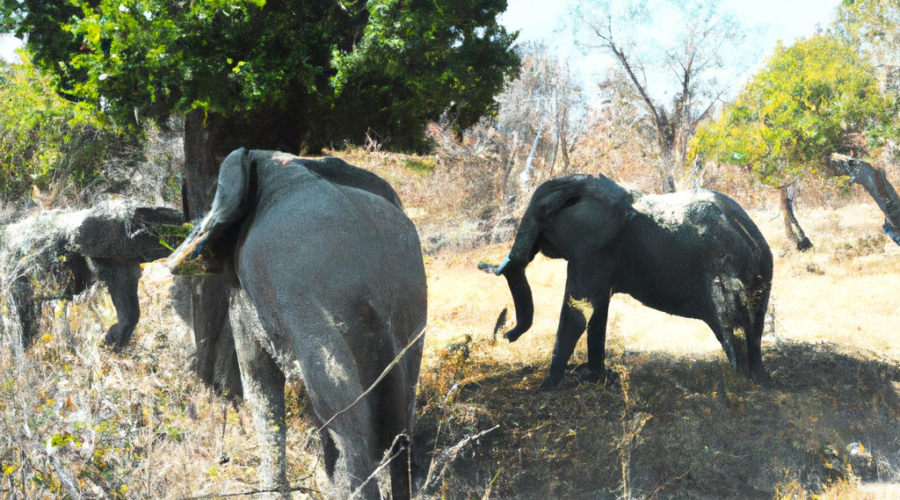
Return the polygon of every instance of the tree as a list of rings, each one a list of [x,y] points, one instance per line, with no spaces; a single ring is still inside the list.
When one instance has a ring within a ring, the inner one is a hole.
[[[570,11],[571,23],[578,45],[587,50],[599,49],[612,56],[624,75],[625,91],[631,101],[642,107],[655,133],[655,142],[661,159],[659,170],[663,192],[675,191],[674,177],[677,167],[684,164],[688,150],[688,144],[701,120],[709,116],[715,105],[728,89],[728,85],[719,81],[718,76],[725,71],[735,73],[740,64],[738,48],[745,39],[745,30],[733,16],[719,11],[718,0],[631,0],[619,2],[612,0],[579,0]],[[648,28],[654,24],[653,12],[661,12],[679,19],[682,28],[669,44],[659,38]],[[671,104],[667,105],[652,92],[648,71],[655,80],[668,79],[667,93]]]
[[[861,46],[870,57],[885,91],[897,95],[900,91],[900,3],[893,0],[844,0],[838,9],[836,28],[856,45]]]
[[[219,0],[204,2],[173,2],[166,0],[0,0],[0,25],[23,39],[37,66],[56,77],[56,89],[64,97],[96,107],[120,127],[138,128],[145,120],[185,113],[185,167],[184,208],[187,219],[200,219],[211,204],[220,161],[236,147],[283,150],[297,154],[319,151],[323,146],[363,142],[370,134],[394,149],[423,149],[425,124],[448,110],[458,131],[497,109],[493,98],[519,65],[511,46],[514,39],[495,19],[506,8],[506,0]],[[198,359],[198,366],[222,366],[221,356],[231,356],[227,326],[228,299],[218,276],[192,286],[196,345],[205,346],[211,359]],[[227,380],[228,373],[213,376]]]
[[[719,118],[703,127],[698,133],[692,146],[692,153],[714,161],[745,166],[764,184],[781,189],[786,233],[801,251],[811,247],[793,216],[791,186],[805,174],[828,173],[828,160],[833,152],[864,157],[887,136],[892,135],[893,101],[881,94],[872,66],[847,39],[827,33],[799,40],[791,47],[778,46],[764,68],[749,81],[733,103],[727,106]]]
[[[517,49],[522,61],[519,77],[511,82],[505,92],[497,98],[500,105],[496,126],[497,130],[506,136],[513,137],[514,149],[520,140],[528,147],[528,154],[521,177],[528,183],[542,175],[550,177],[556,173],[564,175],[569,171],[571,153],[582,133],[586,124],[587,100],[579,84],[575,81],[567,61],[563,61],[551,54],[542,43],[521,44]],[[534,160],[539,156],[542,160],[546,171],[537,173]],[[561,166],[556,169],[557,161]]]
[[[30,193],[50,190],[59,191],[61,186],[72,186],[79,190],[101,175],[104,162],[128,144],[127,138],[118,137],[103,126],[90,110],[62,98],[52,91],[53,78],[42,74],[33,66],[26,53],[21,53],[21,63],[13,64],[0,63],[0,196],[6,201],[21,198]]]
[[[0,23],[25,39],[37,65],[59,77],[58,89],[67,96],[105,108],[120,125],[200,108],[227,116],[250,113],[254,118],[291,124],[290,130],[278,129],[285,146],[298,151],[302,144],[310,150],[347,139],[360,143],[369,128],[399,148],[421,147],[423,124],[438,117],[451,106],[462,129],[496,109],[493,99],[519,62],[510,46],[514,39],[495,20],[505,8],[505,0],[431,1],[395,0],[325,2],[309,0],[228,0],[184,3],[159,0],[125,1],[1,0]]]

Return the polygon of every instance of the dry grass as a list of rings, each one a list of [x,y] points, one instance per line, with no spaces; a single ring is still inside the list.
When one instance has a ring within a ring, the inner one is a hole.
[[[873,203],[830,209],[799,204],[798,216],[816,247],[805,255],[789,251],[773,201],[759,195],[753,215],[776,254],[774,329],[764,340],[764,360],[775,381],[771,387],[754,386],[732,375],[710,330],[703,323],[657,313],[626,297],[615,296],[609,317],[608,365],[620,374],[620,382],[609,387],[567,378],[554,394],[537,394],[536,389],[547,372],[565,282],[565,264],[539,257],[528,271],[537,309],[533,329],[514,345],[492,335],[498,312],[513,305],[504,280],[476,271],[478,261],[499,262],[510,245],[481,219],[485,205],[472,202],[469,191],[476,176],[454,176],[454,165],[442,165],[427,157],[349,151],[341,154],[347,161],[377,172],[394,185],[423,234],[429,285],[429,326],[421,378],[416,442],[419,482],[424,478],[429,458],[484,430],[500,427],[461,446],[455,460],[421,498],[811,498],[856,499],[893,498],[897,487],[871,483],[872,479],[900,480],[900,346],[895,337],[899,321],[900,251],[879,232],[882,217]],[[131,346],[120,356],[99,347],[100,337],[113,321],[113,307],[100,286],[70,302],[46,302],[41,337],[23,358],[14,358],[4,338],[0,344],[0,498],[65,498],[64,478],[68,475],[86,498],[182,498],[254,490],[259,465],[249,410],[212,394],[191,375],[193,340],[171,305],[172,281],[157,265],[149,265],[140,288],[142,319]],[[323,493],[294,493],[294,498],[339,498],[325,478],[302,390],[289,392],[290,480]],[[863,443],[872,460],[849,456],[847,445]],[[572,362],[586,361],[583,340]]]
[[[160,263],[146,267],[139,291],[143,316],[130,346],[121,356],[98,346],[105,330],[116,320],[110,298],[98,284],[74,300],[45,302],[40,337],[21,360],[13,359],[4,341],[0,365],[0,498],[71,498],[62,481],[67,475],[86,498],[176,498],[252,490],[256,482],[258,462],[250,412],[214,394],[193,376],[191,368],[194,346],[189,328],[181,321],[171,305],[172,278]],[[309,425],[303,417],[303,403],[294,392],[290,392],[290,478],[296,482],[314,468],[318,440],[310,440]],[[322,478],[313,476],[304,483],[313,489]],[[53,467],[54,458],[63,467],[62,474]]]
[[[879,498],[877,485],[858,486],[857,478],[896,480],[900,454],[900,345],[895,341],[900,315],[895,291],[900,287],[900,254],[878,230],[881,219],[875,207],[851,206],[837,210],[800,211],[817,247],[809,254],[785,253],[779,213],[763,210],[752,214],[772,244],[776,256],[775,299],[775,332],[765,337],[764,360],[775,381],[772,387],[756,387],[732,376],[713,334],[702,322],[673,317],[648,309],[628,297],[615,296],[610,312],[608,364],[627,382],[607,387],[567,379],[561,389],[549,395],[535,393],[549,366],[565,277],[564,263],[538,257],[528,270],[537,309],[533,329],[515,344],[492,343],[493,326],[500,309],[512,306],[506,282],[475,270],[478,260],[500,261],[506,245],[438,256],[429,266],[430,315],[419,427],[430,445],[447,446],[480,429],[501,425],[460,461],[442,488],[449,498],[480,497],[492,481],[491,494],[498,498],[652,498],[808,498]],[[872,463],[848,456],[847,445],[860,441],[873,452]],[[572,362],[586,362],[583,340]],[[442,404],[450,391],[454,405]],[[622,487],[626,471],[629,491]]]

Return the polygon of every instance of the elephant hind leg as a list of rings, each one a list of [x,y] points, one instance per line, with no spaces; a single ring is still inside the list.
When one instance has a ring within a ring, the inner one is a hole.
[[[723,281],[717,278],[713,283],[711,289],[712,304],[715,311],[712,318],[708,322],[722,346],[732,370],[736,373],[744,376],[748,375],[748,346],[746,338],[749,330],[749,316],[740,299],[738,293],[728,290]]]
[[[275,360],[259,340],[262,334],[258,329],[263,327],[256,317],[256,311],[244,290],[234,290],[230,292],[228,315],[232,329],[243,388],[243,396],[251,411],[255,430],[261,454],[261,478],[263,485],[267,488],[286,486],[286,457],[285,388],[286,378]]]
[[[747,342],[748,360],[750,376],[755,379],[761,381],[768,381],[769,377],[763,365],[761,350],[761,339],[763,335],[765,326],[765,319],[768,309],[768,301],[770,293],[769,286],[759,292],[759,296],[755,297],[756,303],[748,309],[749,323],[747,338]]]
[[[402,434],[397,436],[395,442],[390,451],[391,456],[393,457],[390,467],[391,484],[392,494],[392,500],[407,500],[411,498],[411,470],[412,458],[411,441],[407,435]]]
[[[387,451],[390,461],[390,471],[392,496],[394,500],[407,499],[411,497],[410,467],[411,463],[410,440],[414,402],[414,394],[409,390],[410,384],[406,383],[405,371],[402,363],[395,366],[380,384],[374,393],[378,400],[375,416],[378,435],[379,450]]]

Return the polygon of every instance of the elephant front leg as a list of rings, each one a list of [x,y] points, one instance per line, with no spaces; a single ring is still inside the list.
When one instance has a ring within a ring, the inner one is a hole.
[[[104,259],[90,259],[89,263],[92,270],[97,279],[106,283],[113,303],[116,310],[117,322],[107,331],[103,344],[117,351],[122,349],[129,343],[140,317],[140,310],[138,296],[138,285],[141,275],[141,269],[139,261],[115,261]]]
[[[610,296],[607,294],[592,301],[593,310],[587,328],[587,342],[588,362],[577,369],[582,380],[593,382],[604,381],[608,383],[614,382],[617,377],[615,372],[605,370],[605,355],[606,331]]]
[[[568,362],[572,355],[579,339],[584,332],[586,323],[583,313],[572,305],[571,296],[567,294],[561,312],[554,350],[552,357],[549,377],[541,385],[538,391],[548,391],[552,389],[562,381]]]
[[[261,455],[261,481],[263,489],[287,488],[286,467],[285,376],[276,362],[262,344],[260,340],[264,334],[258,321],[255,308],[243,290],[237,290],[232,293],[229,310],[229,315],[234,335],[235,347],[239,364],[245,400],[250,406]],[[284,492],[269,498],[289,498],[289,493]]]

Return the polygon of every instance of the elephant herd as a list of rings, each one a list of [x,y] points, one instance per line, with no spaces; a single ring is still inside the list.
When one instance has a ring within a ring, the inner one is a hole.
[[[312,161],[283,153],[240,149],[233,152],[221,164],[216,195],[209,213],[167,260],[174,275],[216,269],[229,276],[233,335],[246,399],[250,403],[263,461],[262,483],[275,488],[285,487],[285,374],[298,364],[319,430],[327,475],[345,477],[356,497],[380,498],[373,476],[383,459],[389,459],[392,498],[411,498],[410,455],[416,391],[426,327],[426,278],[417,230],[404,213],[400,199],[390,185],[376,175],[331,157]],[[588,363],[578,368],[584,377],[600,381],[610,377],[604,366],[607,313],[611,294],[626,293],[649,306],[671,314],[704,320],[715,333],[734,372],[765,381],[760,344],[773,273],[772,253],[759,230],[735,200],[704,189],[655,196],[627,190],[603,176],[574,175],[547,181],[534,191],[507,259],[492,271],[507,278],[519,322],[505,337],[514,342],[531,327],[534,309],[525,269],[538,252],[568,261],[566,288],[549,374],[540,390],[550,390],[561,381],[578,339],[587,330]],[[588,300],[594,312],[587,319],[576,303]],[[107,340],[117,348],[131,333]],[[202,264],[213,258],[218,265]]]

